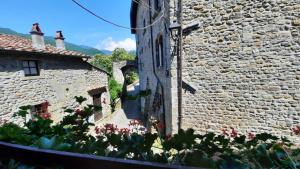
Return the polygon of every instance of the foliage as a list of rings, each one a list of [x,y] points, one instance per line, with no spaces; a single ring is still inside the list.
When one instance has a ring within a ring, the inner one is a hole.
[[[116,100],[121,97],[122,93],[122,85],[118,83],[115,79],[111,78],[109,80],[109,88],[111,103],[112,109],[114,109],[116,105]]]
[[[121,48],[117,48],[113,51],[112,56],[113,63],[114,62],[129,60],[135,60],[135,55],[131,54],[133,53],[128,53],[125,49]]]
[[[96,54],[98,55],[95,55],[94,59],[91,63],[97,67],[107,70],[110,73],[112,73],[112,57],[108,55],[100,54]]]
[[[112,73],[113,62],[116,62],[128,60],[135,60],[135,55],[131,53],[128,53],[125,49],[119,48],[118,48],[113,51],[112,55],[108,55],[100,54],[95,55],[94,59],[91,63],[97,67],[103,68],[109,72],[111,75]]]
[[[128,84],[132,84],[138,80],[139,78],[138,74],[134,71],[131,71],[125,75],[125,83]]]
[[[49,119],[44,119],[43,116],[34,115],[32,119],[25,119],[30,106],[23,106],[16,115],[24,120],[23,128],[10,122],[0,126],[0,141],[2,141],[48,149],[58,150],[121,158],[173,164],[206,168],[233,169],[264,169],[275,168],[300,169],[299,155],[300,153],[299,149],[293,149],[290,141],[285,138],[279,138],[268,133],[241,135],[233,127],[229,130],[223,129],[223,135],[218,135],[213,133],[209,133],[202,135],[195,133],[193,129],[181,130],[175,135],[161,136],[160,132],[165,126],[159,122],[153,123],[157,133],[152,133],[148,132],[141,126],[141,122],[136,120],[130,122],[130,128],[119,128],[112,124],[107,124],[102,127],[95,126],[93,136],[90,130],[94,125],[89,120],[96,108],[90,105],[83,106],[84,97],[74,97],[79,104],[78,108],[65,110],[66,115],[61,122],[55,124]],[[17,165],[13,163],[9,165]]]
[[[142,90],[138,93],[140,94],[134,95],[127,95],[126,93],[126,99],[130,100],[134,100],[138,99],[142,97],[145,97],[151,95],[152,92],[151,89],[147,89],[149,90]]]

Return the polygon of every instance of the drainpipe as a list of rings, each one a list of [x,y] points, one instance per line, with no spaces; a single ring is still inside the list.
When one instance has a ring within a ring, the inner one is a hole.
[[[181,128],[182,130],[182,49],[183,51],[182,42],[183,38],[182,23],[182,0],[178,0],[178,24],[181,25],[179,32],[178,49],[177,64],[178,72],[177,70],[178,82],[178,132]]]

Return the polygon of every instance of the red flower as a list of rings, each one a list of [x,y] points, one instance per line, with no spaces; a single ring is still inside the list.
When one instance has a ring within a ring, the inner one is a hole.
[[[166,140],[169,141],[172,139],[172,135],[170,134],[168,135],[166,135]]]
[[[118,131],[122,134],[129,134],[130,133],[130,129],[126,128],[122,128]]]
[[[222,134],[226,136],[229,136],[228,131],[227,129],[222,129]]]
[[[51,114],[49,113],[43,113],[39,115],[41,116],[40,117],[46,120],[46,119],[50,119],[51,118]]]
[[[118,130],[117,126],[115,126],[112,124],[106,124],[104,127],[104,132],[107,133],[115,133],[117,130],[118,132]]]
[[[76,108],[75,113],[78,115],[82,115],[84,113],[83,110],[77,109]]]
[[[132,120],[129,122],[129,126],[133,126],[140,125],[142,123],[138,120]]]
[[[251,132],[248,133],[248,137],[251,141],[252,140],[255,138],[255,134]]]
[[[230,136],[234,138],[237,137],[238,134],[236,130],[232,127],[231,126],[231,131]]]
[[[296,135],[300,135],[300,126],[295,126],[297,127],[292,128],[293,133]]]
[[[96,134],[100,134],[101,131],[99,127],[97,127],[99,126],[95,127],[95,132]]]
[[[158,129],[164,129],[165,128],[165,124],[164,123],[160,121],[160,122],[157,123],[156,126]]]

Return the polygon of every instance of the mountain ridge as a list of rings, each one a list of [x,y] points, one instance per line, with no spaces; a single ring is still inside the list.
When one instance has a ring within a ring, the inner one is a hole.
[[[106,54],[110,52],[108,51],[102,51],[92,47],[82,45],[78,45],[68,42],[65,41],[65,45],[67,50],[77,51],[87,55],[93,56],[97,54]],[[31,38],[30,34],[25,34],[17,32],[9,28],[6,28],[0,27],[0,33],[5,34],[7,34],[19,36],[29,39]],[[49,45],[55,46],[55,41],[54,37],[50,36],[44,36],[45,42],[47,44],[51,44]]]

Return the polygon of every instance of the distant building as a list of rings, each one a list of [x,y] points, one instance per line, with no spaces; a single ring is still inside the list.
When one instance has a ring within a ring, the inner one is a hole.
[[[152,89],[152,95],[142,100],[142,111],[147,119],[153,117],[166,123],[166,133],[176,132],[180,128],[195,128],[198,132],[219,131],[226,127],[233,127],[244,133],[251,132],[268,132],[278,135],[289,136],[292,127],[300,124],[300,38],[299,1],[295,0],[285,1],[238,1],[234,0],[222,1],[190,0],[141,0],[132,2],[131,13],[131,24],[133,29],[132,33],[136,34],[137,52],[141,90]],[[179,33],[174,30],[181,27],[183,35],[181,45]],[[182,44],[182,55],[180,55],[180,49]]]
[[[63,112],[64,108],[76,107],[74,96],[82,96],[88,98],[87,103],[103,107],[102,112],[95,112],[94,119],[96,121],[110,112],[110,99],[108,89],[108,73],[89,64],[87,60],[91,57],[74,51],[65,50],[64,38],[60,30],[58,31],[55,38],[56,42],[56,47],[45,44],[43,34],[38,24],[34,24],[32,28],[31,35],[32,39],[30,40],[18,36],[12,35],[0,34],[0,120],[10,120],[13,113],[17,111],[20,106],[33,105],[32,109],[32,113],[43,113],[42,103],[46,101],[50,102],[49,112],[51,112],[53,120],[60,120],[63,116]]]

